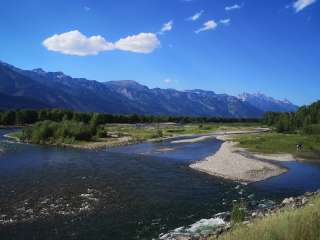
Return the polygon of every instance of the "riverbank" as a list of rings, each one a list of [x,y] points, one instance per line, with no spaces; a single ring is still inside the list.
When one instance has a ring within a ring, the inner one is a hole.
[[[240,219],[235,214],[235,209],[214,215],[211,219],[203,219],[187,227],[180,227],[166,234],[160,235],[159,239],[164,240],[236,240],[241,239],[245,240],[278,239],[299,239],[318,240],[320,232],[319,224],[320,224],[319,216],[320,212],[320,191],[315,192],[307,192],[303,195],[286,198],[277,203],[271,201],[266,204],[259,204],[257,208],[253,209],[249,209],[244,206],[240,209],[241,215]]]
[[[236,224],[225,232],[214,236],[208,238],[207,240],[213,240],[217,239],[222,240],[234,240],[241,239],[252,240],[275,239],[299,239],[318,240],[320,235],[320,227],[319,229],[320,222],[319,218],[320,212],[320,196],[319,191],[315,192],[308,192],[301,196],[286,198],[280,203],[263,210],[259,210],[247,211],[244,221],[238,224]]]
[[[290,154],[287,157],[298,160],[320,160],[320,135],[310,135],[299,133],[292,133],[288,134],[272,132],[267,133],[247,135],[243,135],[234,137],[234,141],[238,142],[240,147],[244,148],[253,153],[271,155],[280,154],[281,158],[286,156],[281,154]],[[297,150],[296,144],[303,146],[301,149]],[[275,156],[275,160],[279,159]]]
[[[5,134],[4,137],[7,138],[12,139],[19,142],[20,141],[19,137],[14,134],[16,133],[13,133],[9,134]]]
[[[213,124],[215,125],[209,125],[204,129],[196,125],[172,126],[164,126],[158,129],[152,125],[141,127],[136,127],[136,125],[131,125],[126,124],[122,125],[107,125],[104,127],[105,133],[109,136],[100,138],[96,137],[89,141],[74,141],[71,143],[64,142],[59,139],[50,138],[50,140],[41,142],[42,145],[46,145],[57,146],[67,148],[94,150],[109,148],[134,144],[145,142],[158,142],[168,140],[172,140],[172,144],[187,143],[194,143],[207,140],[208,139],[216,137],[218,135],[235,135],[247,133],[258,133],[270,131],[268,128],[230,126]],[[10,133],[5,136],[14,139],[17,141],[22,141],[19,136],[19,133]],[[24,140],[25,143],[34,143]],[[178,140],[175,138],[183,138]]]

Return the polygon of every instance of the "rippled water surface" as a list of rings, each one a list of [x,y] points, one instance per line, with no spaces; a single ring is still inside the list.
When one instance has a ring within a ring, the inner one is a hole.
[[[305,191],[315,190],[320,187],[320,169],[319,164],[290,162],[283,163],[291,170],[287,173],[262,182],[239,188],[238,184],[196,172],[187,167],[190,162],[202,159],[216,151],[222,142],[212,139],[196,143],[184,143],[174,144],[169,141],[158,143],[144,143],[130,146],[94,151],[67,149],[45,146],[28,145],[11,142],[1,137],[0,142],[0,175],[0,233],[1,239],[131,239],[151,239],[172,229],[193,223],[202,218],[209,218],[216,213],[229,210],[233,199],[246,198],[251,194],[256,202],[265,199],[278,200],[286,196],[299,194]],[[9,131],[0,130],[2,136]]]

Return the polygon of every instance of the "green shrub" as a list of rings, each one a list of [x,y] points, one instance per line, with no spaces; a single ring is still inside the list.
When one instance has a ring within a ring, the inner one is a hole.
[[[97,134],[96,134],[98,138],[107,138],[108,137],[108,133],[103,127],[99,127],[97,130]]]
[[[232,211],[231,214],[231,219],[232,223],[236,224],[237,223],[243,222],[245,219],[246,210],[246,206],[244,202],[235,202],[233,205]]]
[[[57,122],[49,121],[38,122],[33,126],[29,128],[25,128],[22,132],[21,140],[22,140],[34,143],[72,143],[76,141],[90,141],[95,134],[97,130],[90,125],[82,122],[78,122],[66,120],[58,123]]]
[[[157,129],[155,133],[151,134],[151,138],[160,138],[164,136],[162,135],[164,135],[162,130],[161,129]]]
[[[157,136],[159,137],[163,137],[163,131],[160,129],[158,129],[157,132]]]

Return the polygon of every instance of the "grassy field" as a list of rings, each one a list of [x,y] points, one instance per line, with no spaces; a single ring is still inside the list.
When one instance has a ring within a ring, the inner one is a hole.
[[[248,149],[249,151],[263,153],[288,153],[292,154],[297,157],[306,158],[320,158],[320,135],[310,135],[292,134],[270,133],[266,133],[264,134],[255,134],[239,136],[235,138],[235,141],[239,142],[239,146]],[[299,144],[303,144],[303,150],[297,152],[296,145]]]
[[[310,205],[299,209],[291,210],[293,209],[288,209],[283,212],[275,214],[253,222],[253,224],[236,226],[232,231],[217,239],[222,240],[320,240],[320,198],[316,198]],[[209,240],[215,239],[213,238]]]

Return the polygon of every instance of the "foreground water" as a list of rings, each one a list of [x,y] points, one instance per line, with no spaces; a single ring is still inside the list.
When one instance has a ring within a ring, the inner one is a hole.
[[[0,140],[0,170],[0,238],[5,239],[151,239],[178,227],[191,224],[203,218],[209,218],[219,212],[229,210],[233,200],[243,198],[257,203],[280,200],[284,197],[295,195],[320,188],[320,165],[312,163],[287,162],[283,164],[290,169],[288,173],[259,183],[243,186],[191,170],[188,166],[190,162],[201,159],[215,152],[222,142],[212,139],[197,143],[173,144],[168,141],[159,143],[146,143],[106,150],[94,151],[79,150],[21,144],[8,141],[3,136]],[[5,130],[0,130],[0,136],[8,132]]]

